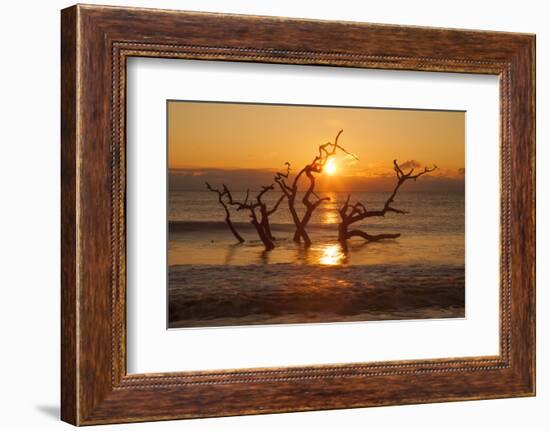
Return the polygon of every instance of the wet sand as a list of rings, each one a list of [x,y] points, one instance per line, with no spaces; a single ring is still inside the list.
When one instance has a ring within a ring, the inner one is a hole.
[[[277,263],[266,265],[170,265],[169,270],[169,328],[228,326],[263,324],[339,322],[416,319],[464,318],[464,265],[396,264],[352,265],[344,266],[302,265]]]

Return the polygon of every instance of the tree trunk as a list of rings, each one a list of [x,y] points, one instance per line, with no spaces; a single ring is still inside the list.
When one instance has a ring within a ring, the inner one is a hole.
[[[275,248],[275,246],[273,242],[269,236],[266,233],[262,225],[256,220],[258,219],[253,218],[251,222],[254,227],[256,228],[258,235],[263,243],[265,247],[266,250],[271,250]]]
[[[313,213],[314,209],[313,207],[308,207],[300,224],[300,226],[296,231],[296,233],[301,234],[302,237],[306,246],[310,246],[311,245],[311,241],[309,236],[306,231],[305,228],[309,222]]]
[[[338,240],[342,245],[346,245],[348,229],[349,224],[344,222],[341,222],[338,226]]]
[[[294,223],[296,227],[296,229],[293,237],[293,241],[297,243],[301,243],[301,238],[303,238],[305,242],[310,242],[309,237],[305,231],[301,226],[301,221],[298,215],[294,205],[295,201],[295,195],[288,198],[288,206]]]
[[[265,205],[262,205],[260,210],[261,212],[261,226],[265,234],[271,241],[272,241],[276,240],[272,234],[270,225],[269,220],[269,215],[267,209]]]
[[[309,236],[306,231],[301,224],[301,222],[298,222],[293,238],[294,242],[299,243],[300,243],[303,238],[303,240],[305,245],[307,246],[311,245],[311,240]]]

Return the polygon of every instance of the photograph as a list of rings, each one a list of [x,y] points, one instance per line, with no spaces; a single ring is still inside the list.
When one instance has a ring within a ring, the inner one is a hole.
[[[251,325],[347,322],[414,319],[465,318],[465,111],[190,101],[168,100],[167,109],[168,218],[167,222],[168,250],[168,328],[215,327]]]
[[[7,375],[10,404],[5,429],[60,429],[68,424],[173,429],[201,426],[210,429],[364,429],[364,423],[388,429],[468,429],[489,421],[503,431],[521,428],[527,421],[545,423],[548,401],[540,387],[550,383],[547,372],[540,379],[540,354],[544,352],[545,304],[537,303],[537,283],[544,286],[545,236],[536,216],[546,220],[544,199],[536,196],[547,170],[537,168],[536,137],[545,126],[544,98],[535,94],[550,74],[540,73],[550,32],[542,6],[528,1],[513,9],[472,1],[450,11],[439,4],[329,3],[321,7],[282,1],[254,5],[196,2],[178,10],[146,0],[142,5],[120,2],[106,5],[36,2],[33,12],[15,2],[5,5],[8,57],[16,67],[4,67],[9,121],[5,121],[5,217],[7,312],[1,313],[8,336]],[[20,46],[37,47],[38,59]]]

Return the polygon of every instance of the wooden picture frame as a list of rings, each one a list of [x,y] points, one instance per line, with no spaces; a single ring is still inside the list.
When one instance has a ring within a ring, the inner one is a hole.
[[[61,417],[66,422],[81,425],[360,407],[525,396],[535,395],[535,35],[414,27],[110,7],[77,5],[62,11],[61,44],[62,168],[62,234]],[[128,375],[126,371],[125,270],[125,64],[130,56],[336,66],[363,68],[491,74],[500,76],[501,160],[501,243],[500,352],[498,356],[278,368]]]

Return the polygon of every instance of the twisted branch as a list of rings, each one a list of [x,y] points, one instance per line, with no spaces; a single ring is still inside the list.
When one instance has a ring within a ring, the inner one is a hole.
[[[344,130],[340,130],[337,134],[333,143],[329,142],[318,147],[318,153],[311,162],[303,167],[295,176],[290,186],[286,181],[289,179],[290,169],[290,164],[286,162],[287,169],[286,172],[277,172],[275,176],[275,181],[287,198],[289,210],[296,228],[293,240],[298,243],[303,240],[306,246],[310,245],[311,241],[307,233],[306,228],[314,212],[322,203],[330,200],[330,197],[319,197],[315,191],[315,175],[322,172],[330,156],[334,156],[338,149],[358,160],[356,155],[348,151],[337,142]],[[299,181],[304,175],[308,178],[309,184],[302,199],[302,203],[306,210],[301,218],[296,211],[296,198],[298,191],[298,185]]]
[[[413,166],[406,174],[398,164],[397,160],[393,160],[393,168],[396,174],[397,180],[395,187],[381,210],[367,210],[366,206],[360,202],[350,204],[351,195],[348,196],[344,204],[339,210],[341,221],[339,225],[339,241],[344,244],[347,239],[356,236],[360,237],[370,242],[386,239],[398,238],[401,234],[390,234],[370,235],[358,229],[350,231],[348,229],[352,224],[370,217],[384,217],[386,213],[391,212],[401,214],[407,214],[408,212],[394,207],[393,204],[398,191],[403,184],[409,180],[416,180],[420,177],[437,169],[436,164],[431,168],[426,167],[421,171],[415,174],[415,169]]]
[[[223,191],[214,188],[207,182],[205,183],[209,191],[211,191],[218,194],[218,201],[224,209],[225,213],[225,220],[230,230],[236,239],[241,243],[245,241],[242,236],[238,233],[233,224],[231,220],[230,212],[223,198],[227,196],[230,202],[232,201],[231,195],[228,189],[224,186]]]
[[[262,199],[267,192],[274,189],[274,185],[267,186],[263,186],[256,196],[256,199],[249,202],[250,192],[251,191],[247,190],[245,198],[242,202],[234,200],[232,194],[224,183],[223,187],[228,197],[229,204],[236,207],[237,211],[248,210],[251,223],[255,228],[267,251],[274,248],[274,238],[271,232],[271,229],[269,221],[269,216],[276,212],[280,204],[286,195],[282,195],[271,209],[268,209],[266,204]],[[259,210],[259,216],[255,211]]]

